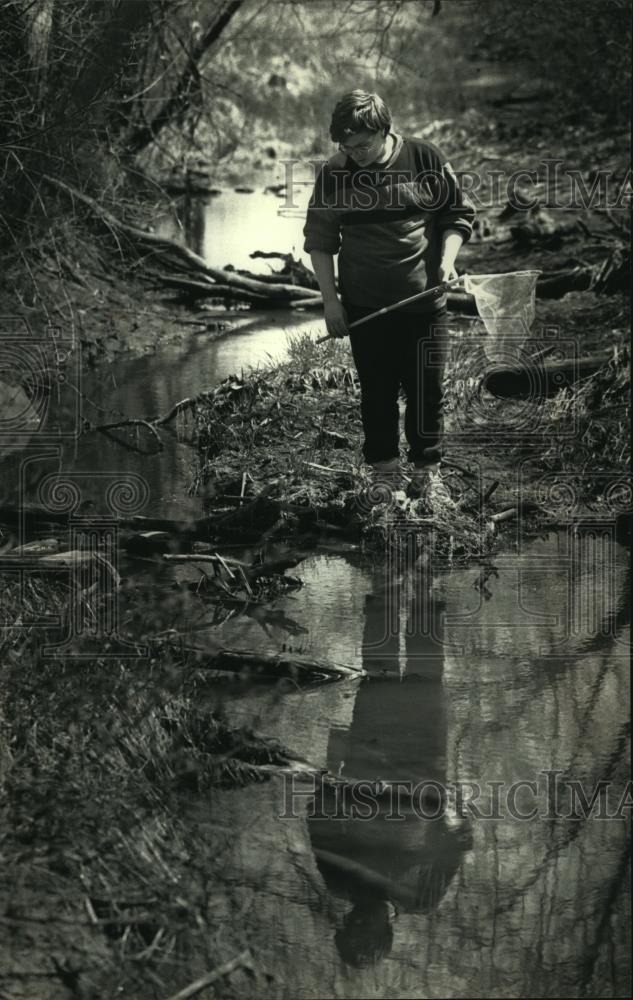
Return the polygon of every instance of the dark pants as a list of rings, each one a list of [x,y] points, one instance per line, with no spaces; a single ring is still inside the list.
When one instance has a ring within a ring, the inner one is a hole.
[[[405,428],[409,462],[431,463],[439,461],[441,454],[441,384],[446,335],[446,309],[432,314],[405,314],[396,310],[350,331],[350,341],[361,389],[361,414],[364,432],[363,456],[370,463],[397,457],[399,453],[399,419],[398,396],[401,386],[406,396]],[[347,305],[347,316],[350,323],[373,311]]]

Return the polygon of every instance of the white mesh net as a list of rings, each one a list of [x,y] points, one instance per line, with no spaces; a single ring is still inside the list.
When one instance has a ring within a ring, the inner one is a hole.
[[[490,339],[486,345],[487,349],[498,350],[503,349],[511,345],[515,346],[528,336],[535,317],[535,286],[540,271],[531,270],[496,274],[464,275],[464,287],[466,292],[474,295],[479,315],[485,326]]]

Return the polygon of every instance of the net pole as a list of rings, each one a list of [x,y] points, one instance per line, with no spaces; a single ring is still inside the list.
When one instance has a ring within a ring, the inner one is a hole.
[[[413,302],[432,297],[438,297],[450,288],[454,286],[462,280],[463,276],[459,276],[425,291],[399,301],[389,306],[380,309],[364,317],[349,324],[349,329],[355,328],[376,318],[391,312]],[[322,343],[330,339],[332,335],[329,334],[317,339],[316,343]]]

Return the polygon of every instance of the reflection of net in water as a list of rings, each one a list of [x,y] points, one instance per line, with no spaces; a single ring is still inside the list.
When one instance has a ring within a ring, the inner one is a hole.
[[[517,336],[522,339],[527,336],[535,317],[535,286],[540,271],[530,270],[500,274],[464,275],[464,287],[466,292],[474,295],[479,315],[482,320],[491,339],[488,343],[494,349],[501,349],[508,340],[516,341]]]

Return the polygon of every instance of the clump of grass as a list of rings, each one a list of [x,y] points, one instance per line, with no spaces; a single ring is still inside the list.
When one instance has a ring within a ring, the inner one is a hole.
[[[288,356],[290,363],[294,368],[304,371],[311,368],[317,368],[325,364],[329,367],[336,366],[352,366],[352,355],[350,346],[347,338],[330,338],[322,344],[317,343],[318,338],[309,332],[300,332],[298,333],[289,333],[287,337],[288,347]]]
[[[630,415],[630,355],[627,345],[614,348],[612,359],[601,369],[578,384],[573,391],[562,392],[547,402],[547,417],[554,441],[543,457],[546,461],[558,454],[557,445],[563,438],[569,443],[569,430],[575,426],[577,432],[563,453],[566,471],[577,471],[579,478],[590,473],[587,484],[590,490],[596,472],[621,472],[630,468],[631,458]]]
[[[75,995],[96,999],[118,993],[144,997],[149,983],[157,983],[165,996],[227,959],[247,943],[239,927],[233,928],[230,943],[221,935],[221,920],[209,905],[208,886],[220,880],[225,834],[212,810],[212,789],[242,786],[269,776],[263,765],[288,763],[285,748],[230,725],[217,705],[206,711],[185,675],[185,668],[162,656],[146,662],[103,658],[90,661],[44,659],[41,654],[42,629],[25,627],[18,646],[18,625],[5,636],[0,681],[0,833],[2,920],[8,947],[0,948],[0,991],[30,981],[38,996],[63,997],[71,981]],[[63,614],[72,596],[55,582],[42,581],[38,588],[39,600]],[[5,613],[17,620],[22,599],[15,581],[3,579]],[[200,822],[189,813],[205,812]]]

